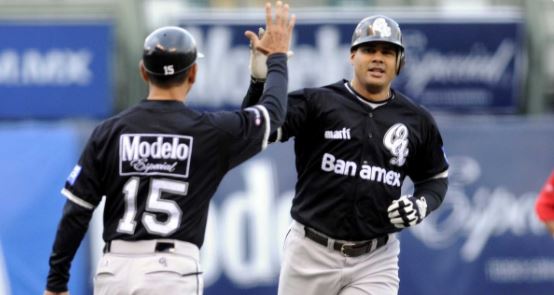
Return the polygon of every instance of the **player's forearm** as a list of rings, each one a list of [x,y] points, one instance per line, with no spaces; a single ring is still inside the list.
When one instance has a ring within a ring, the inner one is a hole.
[[[268,57],[268,75],[260,102],[268,111],[270,118],[270,122],[271,132],[274,132],[277,128],[283,124],[286,115],[287,101],[287,85],[288,81],[287,64],[287,57],[285,53],[276,53]]]
[[[249,88],[242,102],[241,109],[243,109],[254,105],[259,102],[263,92],[265,81],[263,81],[251,80]]]
[[[448,184],[448,180],[445,176],[444,178],[436,178],[428,180],[414,184],[414,191],[413,196],[419,199],[422,195],[426,199],[427,205],[427,215],[431,212],[438,208],[444,199],[447,191]]]
[[[57,232],[49,262],[50,268],[48,275],[46,288],[48,291],[59,292],[67,291],[67,284],[69,280],[69,272],[72,260],[87,230],[93,211],[79,206],[68,200],[64,207],[63,214]]]

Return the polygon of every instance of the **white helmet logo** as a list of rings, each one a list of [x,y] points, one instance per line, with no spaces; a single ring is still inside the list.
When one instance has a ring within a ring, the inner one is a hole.
[[[382,37],[390,37],[391,35],[391,29],[384,18],[377,18],[370,27],[369,29],[376,33],[378,32],[378,34]]]

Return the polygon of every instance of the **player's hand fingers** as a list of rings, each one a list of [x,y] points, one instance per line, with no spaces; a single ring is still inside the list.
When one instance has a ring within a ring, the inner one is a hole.
[[[284,29],[282,30],[286,31],[288,22],[289,22],[289,5],[287,4],[283,4],[281,11],[281,13],[280,26]]]
[[[275,5],[275,19],[274,24],[278,27],[282,27],[284,22],[283,17],[283,5],[282,1],[277,1]]]
[[[272,7],[270,2],[267,2],[265,6],[265,10],[266,26],[266,30],[269,30],[271,26],[272,28],[273,23],[272,18]]]
[[[387,211],[389,212],[393,211],[397,211],[399,207],[398,201],[396,200],[395,199],[389,207],[388,207]]]
[[[250,47],[261,52],[266,55],[267,55],[269,51],[261,45],[261,42],[257,35],[253,32],[251,31],[247,31],[246,30],[245,35],[250,41]]]
[[[390,220],[392,224],[396,227],[401,228],[405,227],[404,224],[404,220],[401,218],[395,218]]]
[[[414,203],[409,202],[411,203],[403,203],[402,209],[403,208],[405,212],[410,212],[414,211],[413,204]]]
[[[258,35],[251,31],[245,31],[244,35],[250,40],[250,44],[252,48],[255,48],[258,44],[260,40],[258,37]]]
[[[291,35],[296,22],[296,15],[292,14],[290,18],[288,24],[288,31],[289,35]]]
[[[388,215],[389,219],[396,218],[400,216],[400,215],[399,211],[395,210],[393,211],[389,211],[389,214]]]
[[[407,218],[410,222],[411,224],[414,220],[415,221],[418,219],[416,211],[413,211],[411,212],[406,216]]]

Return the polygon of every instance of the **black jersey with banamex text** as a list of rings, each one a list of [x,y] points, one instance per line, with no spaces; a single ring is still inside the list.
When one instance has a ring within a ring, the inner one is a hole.
[[[306,88],[289,94],[288,111],[285,123],[278,131],[276,140],[285,141],[291,137],[295,138],[296,165],[298,176],[291,214],[294,219],[336,239],[353,240],[369,239],[379,235],[399,231],[390,222],[387,216],[387,207],[400,196],[402,184],[406,176],[417,182],[429,179],[447,170],[448,166],[443,150],[443,142],[435,122],[427,111],[399,93],[393,91],[390,99],[384,103],[372,106],[354,92],[348,81],[344,80],[321,88]]]

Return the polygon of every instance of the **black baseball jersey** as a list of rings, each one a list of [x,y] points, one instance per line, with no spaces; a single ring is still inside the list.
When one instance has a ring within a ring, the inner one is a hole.
[[[101,200],[102,196],[106,197],[103,238],[107,241],[118,239],[133,241],[160,238],[176,239],[191,242],[200,247],[203,242],[210,200],[226,172],[260,151],[266,146],[269,135],[283,121],[286,107],[286,57],[283,53],[269,57],[270,74],[265,99],[258,105],[237,112],[199,112],[189,108],[179,101],[166,101],[146,100],[99,125],[93,132],[82,154],[78,164],[70,175],[62,192],[68,199],[85,208],[93,209]]]
[[[388,101],[372,106],[353,90],[348,81],[342,81],[320,88],[306,88],[289,94],[288,111],[285,123],[272,138],[283,142],[294,136],[297,176],[296,191],[291,212],[294,219],[336,239],[353,240],[363,240],[399,230],[391,224],[387,215],[387,207],[400,196],[403,181],[407,175],[415,182],[429,179],[447,170],[448,166],[443,150],[443,142],[435,122],[428,112],[400,93],[392,91]],[[429,210],[433,210],[439,204],[430,204]]]

